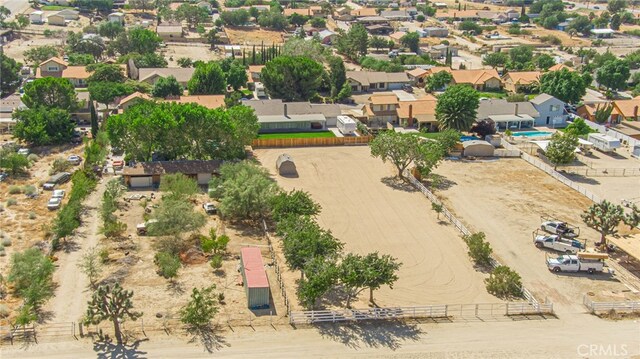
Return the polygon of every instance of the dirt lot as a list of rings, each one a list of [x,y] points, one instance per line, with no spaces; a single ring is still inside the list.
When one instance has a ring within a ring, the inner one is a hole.
[[[225,27],[225,31],[231,44],[242,45],[261,45],[263,42],[266,45],[278,44],[283,43],[283,32],[277,31],[273,31],[250,27],[243,27],[237,28]]]
[[[22,35],[22,37],[14,40],[4,45],[3,50],[6,55],[11,58],[24,64],[25,64],[24,57],[24,52],[34,47],[38,47],[46,45],[58,46],[62,46],[63,40],[59,38],[45,38],[41,36],[29,35]]]
[[[321,226],[332,231],[336,237],[345,243],[345,250],[364,254],[373,251],[390,254],[403,263],[399,273],[399,279],[393,289],[383,288],[375,293],[376,303],[381,306],[391,306],[451,303],[494,302],[498,300],[486,292],[483,283],[484,274],[475,270],[467,257],[465,245],[451,226],[439,223],[427,200],[419,193],[404,185],[399,185],[393,179],[394,171],[379,160],[371,157],[368,147],[328,147],[324,148],[297,148],[285,149],[296,161],[299,178],[276,177],[279,184],[287,190],[296,189],[306,190],[323,208],[318,220]],[[277,156],[286,151],[279,149],[262,149],[256,151],[256,156],[266,168],[273,172]],[[366,306],[366,294],[362,294],[360,303],[354,303],[355,308]]]
[[[216,50],[211,51],[209,45],[198,43],[169,43],[165,48],[160,51],[168,62],[168,67],[180,67],[177,63],[177,59],[184,57],[192,59],[194,61],[200,60],[205,62],[224,58],[224,53],[216,49]]]
[[[548,271],[545,264],[545,255],[556,255],[532,246],[532,231],[539,227],[541,215],[553,216],[577,225],[581,228],[580,238],[587,241],[588,248],[592,248],[595,240],[599,240],[599,236],[595,231],[584,226],[579,216],[591,203],[586,198],[520,159],[502,159],[493,162],[473,163],[446,161],[435,171],[445,178],[442,189],[437,193],[454,213],[474,231],[484,231],[499,260],[516,270],[522,277],[524,283],[541,299],[548,297],[555,305],[557,312],[580,312],[583,294],[593,292],[599,300],[627,291],[627,287],[614,276],[607,274],[593,275],[555,274]]]

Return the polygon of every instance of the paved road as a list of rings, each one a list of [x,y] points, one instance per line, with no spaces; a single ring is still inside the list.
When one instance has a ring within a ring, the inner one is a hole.
[[[2,0],[1,2],[0,0],[0,5],[4,6],[10,10],[11,11],[11,15],[8,20],[12,20],[15,15],[23,12],[30,7],[28,1],[26,0]]]

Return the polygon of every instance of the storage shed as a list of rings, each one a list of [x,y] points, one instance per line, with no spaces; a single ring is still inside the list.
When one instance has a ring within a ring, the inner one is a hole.
[[[279,175],[287,177],[297,176],[297,170],[293,158],[287,154],[283,154],[278,157],[276,164],[276,168]]]
[[[261,253],[259,248],[251,247],[246,247],[241,249],[241,270],[249,309],[261,309],[268,308],[270,304],[270,289],[268,279],[264,267]]]
[[[466,141],[462,142],[463,148],[463,156],[468,157],[468,156],[481,157],[490,157],[494,155],[494,147],[488,142],[480,140],[472,140],[470,141]]]

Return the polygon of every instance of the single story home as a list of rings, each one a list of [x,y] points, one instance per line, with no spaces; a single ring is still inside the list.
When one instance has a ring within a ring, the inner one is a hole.
[[[380,16],[385,18],[391,21],[407,21],[411,19],[412,18],[410,14],[405,10],[390,10],[386,11],[381,11]]]
[[[489,99],[480,101],[476,116],[477,121],[489,119],[494,120],[497,130],[532,128],[540,115],[531,102],[509,102],[503,99]]]
[[[430,71],[425,69],[419,68],[415,68],[406,72],[409,78],[413,85],[420,87],[423,87],[425,78],[430,74]]]
[[[43,24],[44,22],[44,15],[43,11],[37,10],[29,14],[29,17],[30,23],[35,24]]]
[[[591,29],[590,31],[592,35],[596,38],[611,38],[616,32],[615,30],[609,29]]]
[[[182,25],[178,24],[169,24],[167,25],[160,25],[156,27],[156,32],[159,37],[165,40],[176,38],[182,38],[184,35]]]
[[[241,104],[253,108],[260,125],[260,132],[299,131],[325,130],[329,126],[336,126],[337,122],[337,117],[341,115],[341,110],[339,104],[315,104],[307,102],[283,102],[279,99],[271,100],[244,100]]]
[[[424,27],[426,28],[419,29],[418,32],[420,33],[421,37],[447,37],[449,33],[447,28],[441,27]],[[457,56],[457,48],[456,51],[456,55],[454,56]]]
[[[108,15],[108,21],[117,23],[124,24],[125,20],[125,16],[124,13],[120,12],[114,12]]]
[[[346,71],[346,77],[352,89],[352,92],[356,93],[372,91],[380,91],[397,90],[402,89],[403,86],[411,83],[406,73],[402,72],[396,73],[390,73],[374,71]]]
[[[440,45],[435,45],[430,48],[429,53],[432,58],[440,59],[441,58],[445,58],[448,52],[450,53],[452,57],[458,56],[458,48],[451,46],[443,44],[438,44]]]
[[[197,181],[198,185],[207,185],[214,175],[218,175],[220,166],[223,162],[219,160],[179,160],[175,161],[136,162],[133,166],[125,166],[123,170],[123,176],[125,185],[133,188],[140,188],[159,187],[163,175],[170,174],[175,174],[180,173]]]
[[[326,29],[317,33],[321,43],[326,45],[330,45],[334,42],[337,37],[336,33],[327,29]]]
[[[555,71],[559,71],[565,69],[569,71],[575,71],[573,68],[563,64],[564,63],[557,63],[549,68],[547,71],[550,72]]]
[[[398,31],[389,35],[389,38],[395,43],[399,45],[401,44],[401,40],[407,33],[403,31]]]
[[[618,115],[616,123],[620,123],[624,121],[639,121],[640,96],[635,97],[635,98],[627,100],[616,100],[612,102],[614,110]]]
[[[195,68],[139,68],[139,74],[138,81],[148,83],[153,85],[161,78],[165,78],[170,76],[174,76],[179,84],[184,88],[186,88],[188,82],[191,78],[195,72]]]
[[[580,106],[576,110],[577,114],[581,117],[590,121],[595,122],[595,116],[596,112],[600,109],[605,109],[608,105],[614,106],[609,102],[602,102],[600,103],[586,103]],[[614,107],[609,118],[606,122],[611,123],[616,123],[618,119],[619,114],[615,107]]]
[[[78,20],[79,18],[79,11],[74,10],[70,9],[65,9],[55,13],[58,15],[62,16],[67,20],[71,21],[72,20]]]
[[[375,8],[373,8],[363,7],[363,8],[351,10],[351,15],[357,18],[375,16],[379,15],[378,14]]]
[[[66,26],[67,21],[63,15],[60,15],[56,13],[56,14],[49,15],[47,18],[47,22],[49,25],[62,26]]]
[[[149,95],[139,92],[135,92],[123,98],[118,102],[118,109],[119,113],[126,111],[130,107],[142,101],[150,101],[153,99]]]
[[[499,75],[495,69],[455,70],[451,69],[448,67],[436,67],[429,69],[429,75],[442,71],[446,71],[452,74],[452,84],[467,84],[480,91],[489,90],[499,90],[502,85]]]
[[[538,83],[540,79],[541,73],[538,71],[523,71],[519,72],[509,72],[505,74],[502,78],[503,83],[505,90],[513,93],[517,93],[525,91],[530,87]]]
[[[538,112],[539,114],[535,122],[535,126],[547,126],[555,128],[558,127],[567,127],[567,119],[568,115],[565,109],[565,103],[562,101],[550,95],[543,93],[530,100],[531,103]]]

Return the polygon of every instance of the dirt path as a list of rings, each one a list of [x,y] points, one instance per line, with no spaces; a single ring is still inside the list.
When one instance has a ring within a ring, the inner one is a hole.
[[[67,245],[67,250],[58,252],[57,268],[54,274],[54,280],[58,285],[55,296],[48,304],[46,309],[52,313],[51,321],[57,323],[78,321],[84,313],[90,295],[88,278],[79,270],[77,266],[84,252],[89,248],[95,246],[99,243],[99,206],[107,182],[104,178],[98,184],[95,191],[88,198],[84,204],[86,212],[82,219],[82,224],[75,235]]]

